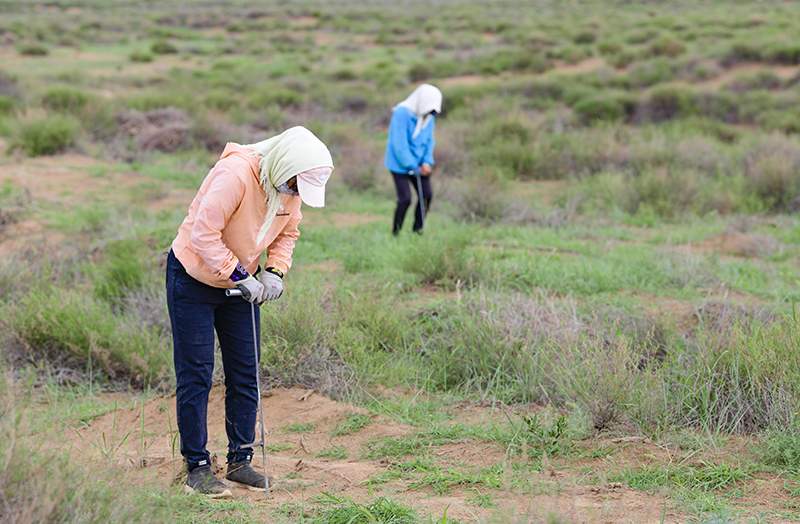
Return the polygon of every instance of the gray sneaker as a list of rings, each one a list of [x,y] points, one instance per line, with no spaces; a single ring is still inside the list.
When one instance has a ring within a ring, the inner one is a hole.
[[[188,473],[185,489],[187,491],[194,491],[211,498],[232,498],[233,496],[228,487],[214,476],[209,465],[204,465],[197,467]]]
[[[227,469],[226,479],[232,484],[236,486],[245,488],[254,491],[265,491],[265,477],[254,470],[251,466],[249,461],[241,461],[234,463],[229,463]],[[272,478],[268,478],[270,490],[273,486],[274,482]]]

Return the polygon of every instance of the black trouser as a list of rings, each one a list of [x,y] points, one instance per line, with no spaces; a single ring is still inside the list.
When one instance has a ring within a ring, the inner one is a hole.
[[[417,193],[418,201],[416,206],[415,219],[413,229],[414,232],[420,232],[423,226],[422,211],[419,204],[420,199],[419,190],[417,186],[417,178],[412,175],[396,173],[392,172],[397,191],[398,199],[394,219],[392,234],[398,234],[401,229],[407,211],[411,203],[411,193],[409,187],[413,187]],[[432,198],[432,192],[430,182],[430,176],[422,176],[421,181],[426,215],[428,212]]]

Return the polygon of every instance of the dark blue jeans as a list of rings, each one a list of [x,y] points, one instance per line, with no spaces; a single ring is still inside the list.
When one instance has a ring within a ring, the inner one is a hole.
[[[181,441],[181,452],[187,461],[189,470],[208,462],[207,439],[207,409],[214,365],[215,329],[220,343],[226,390],[225,396],[226,428],[229,445],[227,458],[229,463],[249,460],[253,453],[252,449],[240,449],[240,446],[254,442],[258,395],[255,372],[257,368],[251,317],[251,304],[239,297],[226,297],[225,290],[206,285],[189,276],[170,250],[166,272],[166,297],[173,335],[174,361],[177,383],[177,420]],[[260,321],[259,308],[255,306],[257,337],[260,342]]]

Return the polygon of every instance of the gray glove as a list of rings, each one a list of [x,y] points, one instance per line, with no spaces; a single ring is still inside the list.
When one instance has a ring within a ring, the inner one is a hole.
[[[422,174],[422,168],[423,167],[419,166],[413,170],[409,171],[409,175],[417,176],[421,176]]]
[[[242,297],[249,302],[259,304],[265,299],[263,298],[265,289],[262,283],[257,280],[250,274],[248,277],[235,283],[236,287],[242,292]]]
[[[280,297],[283,291],[283,283],[281,277],[269,271],[263,271],[259,279],[264,288],[263,300],[274,300]]]

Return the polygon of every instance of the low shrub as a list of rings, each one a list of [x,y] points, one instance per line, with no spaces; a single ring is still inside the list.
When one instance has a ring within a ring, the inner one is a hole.
[[[724,67],[729,67],[741,62],[754,61],[760,61],[762,58],[762,53],[763,47],[760,43],[754,42],[747,42],[743,41],[733,43],[729,49],[722,58],[721,63]]]
[[[297,91],[285,87],[269,86],[265,86],[257,91],[249,95],[246,100],[247,106],[254,109],[261,109],[276,104],[281,107],[299,106],[303,100],[303,95]]]
[[[41,43],[35,42],[30,43],[25,43],[20,45],[17,49],[19,54],[27,56],[44,56],[48,55],[50,51],[48,47]]]
[[[764,58],[768,61],[784,65],[800,65],[800,44],[793,41],[787,41],[768,46],[764,52]]]
[[[632,63],[636,60],[636,56],[634,52],[629,50],[624,50],[617,54],[611,56],[607,58],[608,62],[614,67],[618,69],[623,69],[628,67]]]
[[[19,137],[19,144],[28,156],[52,155],[60,152],[73,144],[81,131],[80,125],[73,117],[57,114],[29,122],[21,125]]]
[[[515,50],[503,49],[491,54],[475,59],[469,63],[469,69],[481,74],[499,74],[505,71],[527,71],[535,73],[543,73],[552,67],[548,60],[539,53],[535,53],[525,50]],[[439,76],[443,76],[440,72]]]
[[[544,79],[536,79],[527,81],[520,86],[523,95],[527,98],[531,99],[554,100],[561,100],[565,92],[567,82],[556,79],[548,78]]]
[[[14,112],[17,106],[16,100],[8,96],[0,95],[0,116],[8,115]]]
[[[480,393],[509,402],[531,402],[547,398],[553,392],[554,386],[548,375],[553,369],[548,360],[554,354],[547,348],[559,346],[574,336],[573,325],[566,309],[552,309],[525,298],[516,296],[488,297],[482,294],[469,294],[458,305],[451,303],[421,312],[420,320],[427,335],[423,364],[429,375],[430,386],[442,390],[460,389],[475,393]]]
[[[583,60],[592,56],[591,48],[588,46],[572,45],[568,45],[558,48],[554,48],[548,49],[546,56],[547,58],[564,60],[563,61],[568,64],[575,64]]]
[[[598,91],[596,88],[585,85],[577,85],[565,89],[562,96],[562,100],[568,105],[573,106],[577,103],[585,99],[590,98],[596,95]]]
[[[654,29],[648,28],[646,29],[637,29],[631,32],[625,39],[626,42],[630,44],[642,44],[647,42],[657,37],[659,33]]]
[[[348,81],[357,80],[358,76],[354,70],[350,68],[344,67],[337,70],[330,74],[330,78],[335,81]]]
[[[673,38],[662,38],[651,43],[648,49],[648,53],[652,56],[662,56],[670,58],[675,58],[685,53],[686,51],[686,47],[680,40]]]
[[[783,83],[781,79],[773,72],[769,70],[764,70],[752,75],[740,75],[727,84],[726,88],[735,93],[741,93],[758,89],[773,90],[781,88]]]
[[[674,65],[667,59],[663,57],[658,58],[636,65],[629,71],[627,77],[631,86],[640,88],[647,87],[674,79],[676,76]]]
[[[791,148],[790,144],[784,144],[778,149],[760,151],[748,158],[746,168],[749,190],[767,204],[768,209],[784,210],[795,197],[800,196],[800,180],[797,175],[800,165],[800,159],[797,148]]]
[[[634,113],[636,106],[636,100],[630,95],[622,93],[603,93],[583,99],[576,103],[573,108],[582,123],[589,124],[600,121],[617,121],[630,118]]]
[[[174,54],[178,53],[178,49],[176,46],[165,40],[152,43],[150,50],[155,54]]]
[[[130,61],[135,62],[145,63],[152,62],[154,58],[153,54],[148,51],[144,51],[136,50],[131,52],[128,57]]]
[[[621,43],[614,41],[603,41],[597,44],[597,48],[599,53],[604,56],[615,55],[623,51],[624,47]]]
[[[224,90],[214,90],[207,93],[203,98],[203,104],[207,107],[224,111],[229,111],[235,108],[239,107],[240,103],[235,94]]]
[[[574,43],[580,45],[591,44],[595,42],[597,38],[597,36],[594,32],[590,31],[582,31],[574,35],[572,39]]]
[[[688,421],[694,420],[707,426],[733,432],[756,432],[791,420],[800,402],[800,336],[800,326],[792,317],[780,315],[762,318],[739,306],[715,307],[711,304],[701,311],[704,328],[699,335],[697,356],[692,367],[698,371],[687,374],[690,379],[681,381],[692,389],[693,395],[687,396],[680,401]]]
[[[476,164],[489,169],[498,169],[513,176],[525,179],[535,178],[536,152],[528,142],[522,142],[517,139],[505,139],[501,135],[488,142],[475,146],[472,150],[471,157]]]
[[[46,89],[41,96],[41,104],[46,108],[53,111],[61,111],[78,114],[82,112],[90,100],[90,94],[83,90],[72,86],[53,86]]]
[[[760,449],[760,453],[765,463],[795,473],[800,473],[800,414],[794,413],[791,418],[790,422],[780,427],[775,427],[767,432]]]
[[[509,205],[510,199],[510,191],[509,182],[504,176],[502,172],[495,169],[488,168],[477,172],[460,181],[453,190],[450,198],[453,202],[453,210],[455,218],[474,222],[489,223],[501,220],[512,210]]]
[[[758,115],[756,122],[760,128],[769,131],[778,131],[785,134],[800,134],[800,111],[772,110],[768,110]]]
[[[420,82],[424,80],[436,77],[437,73],[436,69],[432,63],[427,61],[423,62],[419,62],[411,65],[408,70],[408,76],[411,82]]]
[[[637,109],[637,120],[644,121],[661,122],[677,118],[690,116],[696,113],[697,109],[693,91],[671,86],[656,87],[652,90],[647,100],[641,103]]]
[[[47,352],[52,358],[81,363],[93,373],[103,373],[116,380],[127,380],[138,385],[157,385],[168,376],[171,366],[171,354],[168,343],[155,329],[143,327],[131,316],[113,314],[109,304],[81,291],[69,291],[46,284],[38,290],[32,289],[27,293],[6,304],[2,309],[5,328],[28,347]]]
[[[740,100],[732,94],[724,91],[708,91],[699,93],[693,98],[696,105],[697,114],[718,121],[729,123],[738,123],[742,119],[740,104]]]

